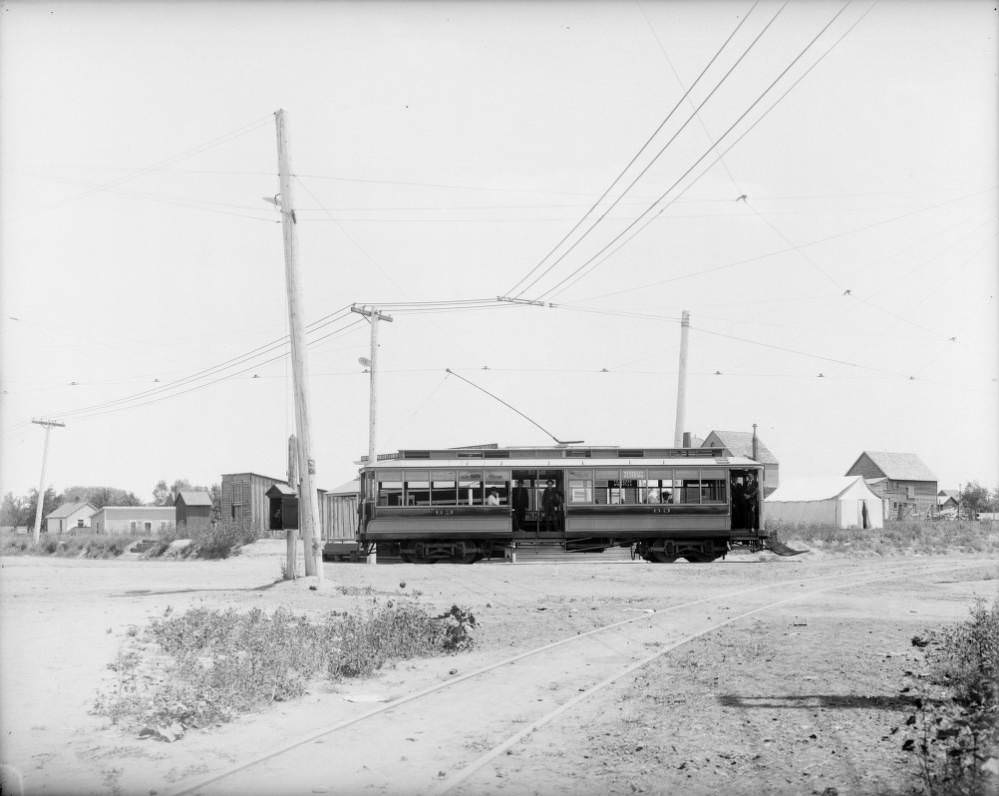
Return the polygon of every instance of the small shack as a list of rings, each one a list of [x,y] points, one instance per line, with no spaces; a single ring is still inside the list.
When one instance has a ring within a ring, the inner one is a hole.
[[[286,484],[275,483],[265,493],[269,503],[269,515],[268,530],[274,535],[281,535],[275,532],[299,529],[299,511],[297,491]]]
[[[884,512],[882,499],[868,487],[860,475],[787,479],[766,499],[764,515],[768,524],[799,525],[832,525],[837,528],[852,529],[883,528]]]
[[[320,517],[324,547],[324,558],[331,560],[357,560],[361,557],[357,544],[359,492],[359,480],[354,480],[345,483],[328,492],[320,492]]]
[[[198,490],[180,490],[174,504],[176,515],[176,526],[178,530],[185,528],[189,531],[200,531],[210,529],[213,517],[212,512],[213,506],[210,492]]]
[[[81,529],[89,530],[93,515],[97,513],[97,508],[87,501],[76,501],[62,504],[46,516],[44,529],[49,533],[55,534],[74,533]]]

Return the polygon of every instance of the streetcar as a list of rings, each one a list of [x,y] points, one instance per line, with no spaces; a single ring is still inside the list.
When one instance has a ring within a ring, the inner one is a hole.
[[[762,527],[763,466],[755,460],[727,455],[722,448],[630,448],[606,446],[506,447],[483,445],[462,448],[403,450],[364,461],[360,471],[359,540],[363,552],[374,550],[410,562],[450,561],[468,563],[503,554],[524,544],[553,544],[573,553],[600,552],[613,547],[631,548],[632,555],[653,562],[709,562],[725,556],[733,547],[750,550],[777,549]]]

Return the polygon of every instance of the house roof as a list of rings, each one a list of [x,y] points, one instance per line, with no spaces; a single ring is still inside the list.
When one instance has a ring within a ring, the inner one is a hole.
[[[731,452],[732,456],[740,456],[752,459],[752,442],[753,436],[752,432],[712,430],[701,447],[714,447],[708,444],[713,436],[718,439],[722,446]],[[759,437],[757,437],[758,457],[756,461],[766,464],[780,464],[776,458]]]
[[[355,479],[343,484],[329,491],[328,494],[336,495],[353,494],[359,493],[360,489],[359,484],[359,480]]]
[[[946,498],[952,498],[956,500],[960,500],[960,491],[951,489],[941,489],[937,493],[939,497]]]
[[[284,483],[278,482],[269,487],[265,494],[268,497],[287,496],[285,497],[297,496],[298,492],[296,490]]]
[[[860,482],[858,491],[877,497],[869,488],[860,475],[856,476],[828,476],[785,479],[775,491],[765,498],[766,502],[808,502],[832,500],[842,495]],[[851,497],[858,496],[854,493]]]
[[[936,482],[936,477],[916,454],[878,451],[865,451],[849,469],[853,469],[863,456],[867,456],[886,477],[893,480],[910,481],[925,481]]]
[[[71,501],[73,502],[63,503],[47,515],[46,518],[66,518],[80,509],[88,506],[94,514],[97,510],[95,506],[86,501]]]
[[[196,490],[178,490],[178,499],[182,498],[186,506],[211,506],[212,502],[210,493],[206,491]]]

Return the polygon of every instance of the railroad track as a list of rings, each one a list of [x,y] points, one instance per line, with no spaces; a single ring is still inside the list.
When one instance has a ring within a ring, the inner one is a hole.
[[[354,793],[370,787],[391,792],[441,794],[459,790],[495,759],[528,740],[533,733],[620,680],[687,643],[739,621],[824,593],[901,579],[981,567],[980,561],[954,564],[904,564],[851,573],[798,578],[731,591],[646,612],[518,654],[371,709],[180,788],[172,796],[191,794],[288,792],[288,782],[302,782],[302,770],[318,785],[300,788],[302,792]]]

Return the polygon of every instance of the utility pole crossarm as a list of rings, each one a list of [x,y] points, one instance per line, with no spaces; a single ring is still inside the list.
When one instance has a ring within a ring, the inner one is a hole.
[[[366,307],[352,304],[349,311],[357,313],[370,319],[384,320],[390,322],[394,322],[392,316],[385,314],[374,308],[370,309]]]

